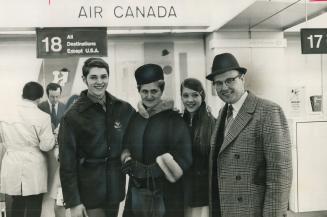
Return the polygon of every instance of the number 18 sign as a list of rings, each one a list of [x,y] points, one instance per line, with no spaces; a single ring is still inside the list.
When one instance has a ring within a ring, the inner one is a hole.
[[[315,28],[317,29],[310,28],[312,29],[301,29],[301,44],[302,54],[323,54],[327,53],[327,29],[319,28]]]
[[[72,56],[107,56],[107,31],[106,27],[72,27],[68,28],[64,27],[64,28],[36,28],[37,44],[37,58],[60,58]]]

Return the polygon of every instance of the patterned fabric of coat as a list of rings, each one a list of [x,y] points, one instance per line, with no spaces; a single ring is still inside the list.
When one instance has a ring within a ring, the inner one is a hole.
[[[218,180],[210,179],[210,192],[211,192],[214,180],[218,182],[221,217],[285,217],[288,204],[292,176],[291,155],[289,131],[286,118],[280,106],[272,102],[257,97],[250,92],[243,105],[239,111],[228,132],[224,138],[219,149],[216,142],[219,141],[217,134],[220,125],[224,122],[223,117],[227,107],[226,105],[220,113],[218,118],[211,142],[211,148],[210,173],[213,174],[212,168],[217,164],[217,174]],[[215,152],[218,152],[217,157],[213,158]],[[211,203],[211,208],[215,205]]]

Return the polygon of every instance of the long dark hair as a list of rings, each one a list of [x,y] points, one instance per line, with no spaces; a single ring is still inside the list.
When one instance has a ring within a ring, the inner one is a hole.
[[[201,155],[208,155],[210,148],[210,141],[215,121],[213,116],[209,110],[208,112],[207,106],[205,102],[205,92],[203,87],[200,81],[196,79],[192,78],[188,78],[182,82],[180,90],[182,96],[183,88],[188,88],[197,92],[202,96],[202,102],[199,108],[195,113],[195,118],[197,118],[197,123],[195,127],[194,133],[192,136],[193,148],[200,151]],[[183,117],[185,121],[190,122],[191,114],[185,109]]]

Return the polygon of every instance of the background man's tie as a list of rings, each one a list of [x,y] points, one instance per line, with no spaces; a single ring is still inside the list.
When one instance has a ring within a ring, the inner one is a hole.
[[[58,124],[57,121],[57,117],[55,108],[55,104],[52,104],[51,113],[51,121],[54,127],[54,130],[56,128]]]

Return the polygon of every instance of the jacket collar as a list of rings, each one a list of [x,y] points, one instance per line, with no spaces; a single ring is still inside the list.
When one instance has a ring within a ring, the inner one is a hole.
[[[166,110],[172,110],[174,105],[174,104],[173,100],[161,100],[158,104],[151,108],[146,109],[142,103],[142,101],[139,102],[138,105],[137,104],[139,114],[144,118],[149,119],[147,118],[151,117],[156,114]]]
[[[96,103],[94,102],[87,96],[87,91],[89,90],[85,90],[81,92],[80,96],[75,104],[78,108],[78,111],[81,112],[85,111],[87,109],[94,104]],[[106,103],[107,111],[109,111],[108,107],[109,108],[114,104],[118,102],[119,100],[108,92],[107,91],[105,92],[106,98]]]
[[[245,127],[247,124],[252,118],[256,108],[258,102],[258,98],[253,94],[250,91],[249,93],[243,104],[243,105],[240,110],[232,124],[228,132],[225,137],[222,145],[220,151],[221,152],[234,140]]]

